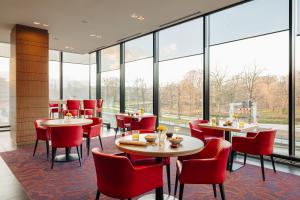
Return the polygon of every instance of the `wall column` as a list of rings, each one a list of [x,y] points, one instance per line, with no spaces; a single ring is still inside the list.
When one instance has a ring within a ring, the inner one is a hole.
[[[48,72],[48,47],[49,43],[48,32],[49,31],[21,25],[16,25],[11,32],[11,49],[10,72],[10,122],[12,134],[15,138],[17,145],[33,143],[35,140],[34,120],[48,117],[48,101],[49,97]]]

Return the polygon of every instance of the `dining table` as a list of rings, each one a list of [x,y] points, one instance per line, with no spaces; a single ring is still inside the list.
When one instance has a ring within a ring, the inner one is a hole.
[[[41,122],[41,126],[44,126],[50,129],[51,132],[51,128],[56,127],[75,126],[81,126],[91,124],[94,122],[90,119],[56,119],[54,120],[49,120]],[[58,155],[55,157],[55,161],[58,162],[68,162],[72,161],[77,160],[79,159],[77,154],[71,154],[71,149],[70,147],[66,147],[65,150],[65,154]]]
[[[137,114],[133,114],[123,113],[119,113],[115,115],[122,116],[129,118],[132,118],[134,120],[139,121],[143,118],[152,117],[156,116],[155,115],[148,113],[146,113],[140,114],[141,113]]]
[[[256,123],[244,123],[241,127],[239,123],[233,123],[231,126],[222,124],[224,123],[214,124],[210,122],[208,123],[200,123],[198,124],[199,128],[207,128],[211,129],[220,130],[224,131],[225,135],[225,139],[230,142],[231,142],[232,138],[232,132],[241,133],[248,133],[246,132],[252,131],[258,128],[260,126]],[[244,166],[235,162],[232,168],[232,171],[235,171]],[[231,161],[230,163],[231,156],[229,156],[228,161],[227,169],[229,170]]]
[[[167,137],[159,143],[157,138],[155,143],[150,143],[146,142],[145,136],[149,134],[145,133],[139,135],[138,141],[141,142],[146,143],[146,145],[141,145],[123,144],[122,140],[127,141],[137,141],[132,139],[132,135],[125,136],[117,139],[115,142],[116,147],[122,152],[129,154],[133,154],[143,156],[155,157],[157,163],[161,163],[164,157],[174,157],[191,155],[200,152],[204,147],[204,143],[200,140],[196,138],[190,136],[184,135],[177,135],[183,138],[182,142],[176,148],[172,147],[170,142]],[[155,194],[150,194],[142,196],[139,200],[148,200],[153,199],[160,200],[165,199],[172,200],[176,199],[174,196],[162,193],[164,192],[157,189]],[[172,137],[177,137],[175,135]]]

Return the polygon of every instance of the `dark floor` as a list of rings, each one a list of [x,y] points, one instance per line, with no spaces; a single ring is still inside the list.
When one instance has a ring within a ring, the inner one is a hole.
[[[0,175],[1,179],[0,184],[0,200],[25,200],[29,199],[24,191],[22,187],[11,171],[0,156]],[[0,132],[0,152],[11,151],[17,148],[9,131]],[[284,164],[276,163],[276,170],[284,172],[289,173],[300,176],[300,168]],[[259,160],[252,158],[247,158],[247,164],[250,164],[260,166]],[[108,131],[104,128],[103,136],[105,137],[114,135],[114,131],[112,129]],[[272,166],[270,162],[266,161],[264,167],[272,169]],[[242,162],[244,157],[238,156],[238,160]]]

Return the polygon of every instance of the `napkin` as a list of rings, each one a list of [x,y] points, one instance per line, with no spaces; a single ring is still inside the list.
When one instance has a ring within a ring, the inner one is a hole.
[[[145,142],[140,141],[136,141],[130,140],[123,139],[119,140],[120,145],[121,144],[130,145],[143,146],[147,146],[147,143]]]

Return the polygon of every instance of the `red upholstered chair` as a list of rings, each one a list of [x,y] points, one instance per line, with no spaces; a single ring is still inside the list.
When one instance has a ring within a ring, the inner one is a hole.
[[[86,115],[89,116],[94,116],[94,112],[96,108],[96,100],[83,100],[83,105],[84,109],[82,110],[80,110],[80,115],[85,117]]]
[[[68,112],[72,114],[72,116],[76,117],[74,116],[78,117],[80,108],[80,100],[67,100],[66,109],[65,111],[64,109],[64,114],[65,116]]]
[[[54,119],[52,118],[54,118],[54,114],[57,113],[59,114],[59,105],[57,104],[49,104],[49,112],[50,118]]]
[[[39,119],[34,121],[34,125],[36,132],[36,140],[33,155],[34,156],[36,152],[37,144],[38,146],[38,141],[41,140],[46,142],[47,158],[48,160],[49,156],[49,148],[50,134],[50,130],[45,127],[41,125],[41,123],[48,120],[49,119]]]
[[[117,126],[115,130],[115,140],[118,132],[118,130],[122,129],[120,130],[124,132],[125,132],[125,131],[130,129],[130,124],[132,120],[132,117],[130,116],[126,116],[125,114],[121,114],[121,115],[116,114],[115,116],[116,118],[116,124]]]
[[[100,193],[113,198],[120,199],[130,199],[137,196],[152,190],[158,188],[162,191],[163,182],[162,171],[162,165],[158,164],[143,166],[134,166],[127,157],[124,156],[110,155],[99,152],[98,148],[92,149],[97,177],[97,184],[98,188],[97,192],[96,199],[100,199]]]
[[[82,136],[83,130],[81,126],[63,126],[61,127],[52,127],[51,129],[51,133],[52,153],[52,162],[51,169],[53,168],[55,156],[56,156],[56,152],[57,148],[64,148],[69,149],[72,147],[76,147],[80,165],[81,167],[81,163],[79,151],[79,147],[82,143]]]
[[[236,136],[232,137],[232,143],[231,164],[231,172],[232,170],[232,166],[235,152],[241,152],[245,154],[244,163],[245,165],[246,161],[246,158],[247,154],[259,155],[260,157],[262,174],[263,178],[263,181],[265,181],[264,165],[264,161],[263,156],[270,156],[271,158],[273,169],[276,174],[276,171],[273,156],[273,148],[276,132],[276,130],[271,129],[273,130],[266,130],[256,133],[250,132],[252,133],[247,133],[247,137],[242,137]]]
[[[191,134],[195,134],[192,136],[198,138],[204,138],[202,139],[206,144],[210,139],[215,138],[224,138],[224,131],[220,130],[218,130],[207,128],[203,128],[198,126],[198,124],[204,123],[208,123],[210,121],[206,120],[202,120],[198,119],[197,120],[193,120],[193,121],[189,123],[190,131],[191,129]],[[195,131],[192,133],[192,129],[203,131],[198,133],[200,134],[201,132],[202,136],[196,136],[197,132]]]
[[[139,121],[131,121],[130,125],[130,129],[133,130],[140,130],[140,131],[142,130],[146,132],[148,131],[151,132],[155,130],[156,128],[156,116],[146,116],[148,117],[144,117]]]
[[[96,112],[98,117],[101,117],[102,115],[103,100],[104,99],[97,99],[96,102]]]
[[[175,187],[175,196],[179,180],[180,184],[180,190],[179,199],[181,200],[183,197],[183,190],[185,184],[212,184],[214,192],[216,198],[216,184],[219,184],[221,195],[222,200],[226,199],[225,198],[224,188],[223,184],[226,178],[226,169],[228,157],[230,152],[231,145],[227,140],[216,138],[212,138],[207,144],[202,151],[196,154],[188,156],[179,157],[177,161],[177,169]]]
[[[156,158],[152,157],[148,157],[137,155],[132,154],[128,154],[128,156],[131,161],[135,166],[144,165],[155,164],[156,162]],[[163,165],[166,166],[166,170],[168,183],[168,189],[169,195],[171,192],[171,188],[170,171],[170,158],[168,157],[164,158],[162,160]],[[145,133],[149,134],[150,133],[154,133],[154,129],[153,131],[143,130],[145,129],[141,130],[140,129],[140,133]]]
[[[100,118],[95,117],[93,118],[87,118],[93,120],[93,123],[88,125],[83,126],[83,137],[86,138],[86,142],[87,154],[89,157],[90,145],[90,139],[96,137],[98,137],[100,142],[101,148],[103,151],[102,140],[101,142],[102,125],[102,119]],[[82,151],[81,153],[82,156]],[[82,150],[82,148],[80,149]]]

